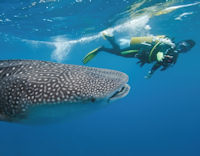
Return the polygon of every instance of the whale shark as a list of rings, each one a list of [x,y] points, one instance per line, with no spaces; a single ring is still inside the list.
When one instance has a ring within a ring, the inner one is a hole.
[[[30,122],[31,120],[40,121],[48,120],[49,118],[54,119],[58,116],[62,116],[63,117],[70,112],[72,114],[77,111],[78,113],[91,107],[95,107],[98,105],[104,105],[113,101],[125,97],[128,93],[131,87],[127,84],[128,80],[128,77],[125,73],[118,71],[107,69],[83,66],[79,65],[64,64],[37,60],[0,60],[0,120],[8,122]]]

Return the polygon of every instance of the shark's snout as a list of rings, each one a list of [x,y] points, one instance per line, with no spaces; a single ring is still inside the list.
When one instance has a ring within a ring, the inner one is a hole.
[[[119,99],[124,97],[129,93],[130,87],[128,84],[125,84],[123,87],[116,91],[115,92],[113,95],[108,98],[108,102],[111,101]]]
[[[129,78],[127,77],[129,76],[124,73],[117,71],[115,71],[112,76],[114,78],[114,82],[117,84],[115,86],[108,97],[108,101],[113,101],[124,97],[128,94],[130,90],[130,86],[127,83]]]
[[[107,101],[111,101],[119,99],[125,97],[128,93],[130,89],[130,87],[127,83],[129,78],[128,77],[125,73],[113,70],[99,69],[97,71],[88,77],[91,79],[93,79],[93,77],[96,77],[96,81],[97,80],[94,87],[96,92],[91,92],[91,96],[92,94],[94,98],[98,100],[99,99],[106,99]],[[93,84],[91,84],[90,87],[93,88]],[[91,90],[93,90],[92,88]]]

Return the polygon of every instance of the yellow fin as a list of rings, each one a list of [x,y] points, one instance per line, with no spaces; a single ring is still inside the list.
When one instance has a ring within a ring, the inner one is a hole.
[[[83,62],[85,65],[87,63],[96,56],[101,47],[97,48],[94,50],[90,52],[84,57]]]

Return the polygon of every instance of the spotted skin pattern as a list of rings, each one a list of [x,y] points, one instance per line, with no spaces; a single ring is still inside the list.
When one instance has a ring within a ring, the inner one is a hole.
[[[107,96],[111,94],[117,89],[128,81],[128,76],[121,72],[105,69],[81,66],[75,65],[61,64],[50,62],[31,60],[2,60],[0,63],[0,120],[11,120],[17,116],[24,114],[30,109],[28,108],[44,105],[49,105],[63,103],[75,103],[92,101],[92,102],[106,98]]]

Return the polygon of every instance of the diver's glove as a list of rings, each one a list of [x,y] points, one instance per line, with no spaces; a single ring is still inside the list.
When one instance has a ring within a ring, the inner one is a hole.
[[[152,72],[150,70],[148,73],[144,78],[146,79],[150,79],[152,76]]]

